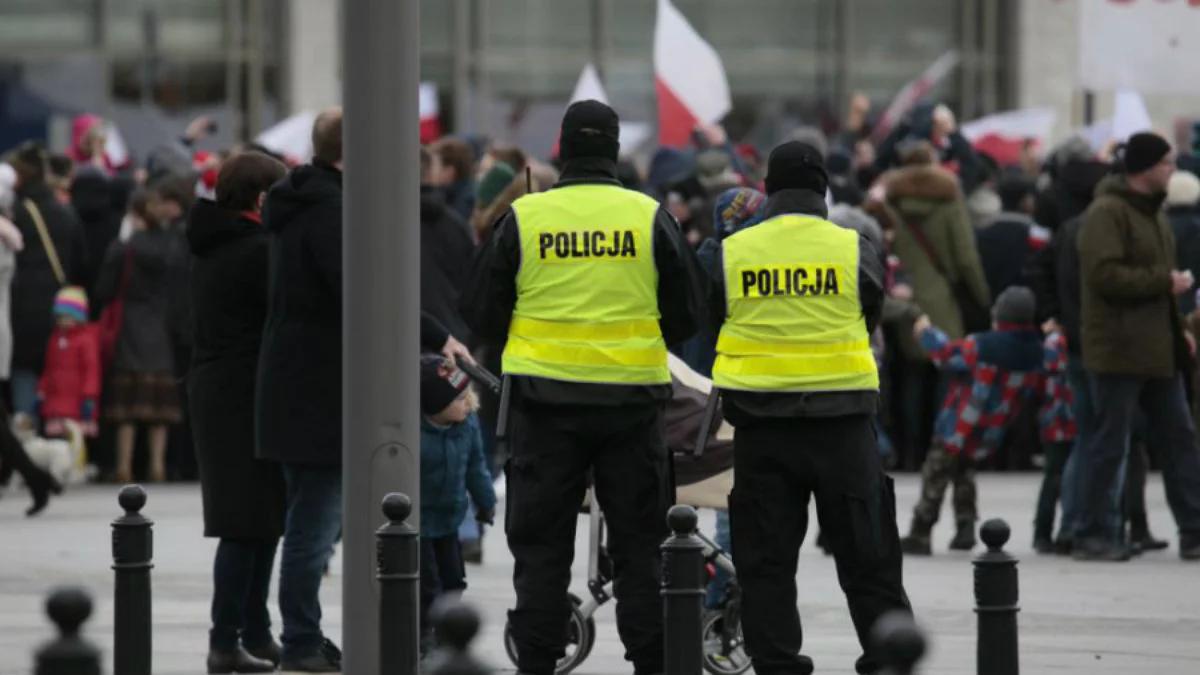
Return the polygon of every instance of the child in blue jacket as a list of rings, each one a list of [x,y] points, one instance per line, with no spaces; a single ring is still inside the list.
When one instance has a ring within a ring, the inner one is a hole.
[[[428,646],[430,634],[429,609],[441,595],[460,592],[466,588],[465,571],[457,529],[467,515],[468,505],[467,492],[477,507],[474,517],[481,522],[490,524],[494,517],[496,498],[484,452],[477,410],[478,400],[465,373],[457,369],[439,355],[423,355],[421,362],[421,483],[420,488],[421,598],[422,652]]]

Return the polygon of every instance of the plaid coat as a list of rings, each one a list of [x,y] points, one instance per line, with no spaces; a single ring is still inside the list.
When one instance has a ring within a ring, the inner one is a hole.
[[[1057,332],[1043,339],[1035,327],[1000,324],[997,330],[973,334],[959,340],[951,340],[939,329],[931,327],[921,333],[920,344],[936,365],[951,374],[947,393],[935,422],[934,435],[952,456],[962,452],[975,459],[984,459],[1000,445],[1006,431],[1025,405],[1039,405],[1040,436],[1044,442],[1067,442],[1075,439],[1076,429],[1071,410],[1072,396],[1065,382],[1066,340]]]

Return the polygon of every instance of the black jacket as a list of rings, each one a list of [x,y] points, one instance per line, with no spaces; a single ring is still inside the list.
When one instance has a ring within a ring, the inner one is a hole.
[[[87,251],[87,260],[81,281],[89,291],[93,289],[106,253],[112,242],[117,239],[130,194],[134,186],[132,181],[119,177],[109,177],[100,168],[85,166],[78,170],[71,183],[71,201],[81,223]]]
[[[254,407],[257,364],[267,310],[268,278],[268,234],[256,220],[224,209],[209,200],[198,200],[190,212],[186,235],[193,256],[190,293],[194,314],[192,366],[187,379],[192,433],[200,472],[206,537],[273,538],[282,534],[285,506],[283,475],[277,463],[255,459],[255,432]]]
[[[986,279],[993,298],[999,296],[1007,287],[1025,284],[1025,271],[1032,249],[1030,242],[1031,231],[1036,225],[1033,220],[1021,213],[1003,212],[993,217],[984,225],[976,229],[975,242]]]
[[[434,317],[460,341],[469,342],[470,334],[464,321],[458,310],[459,300],[469,272],[468,262],[473,256],[475,247],[467,225],[446,203],[441,190],[422,186],[420,198],[421,243],[421,310]]]
[[[495,225],[489,238],[477,252],[466,289],[462,297],[460,309],[468,325],[480,340],[495,345],[504,344],[517,299],[516,278],[521,262],[519,234],[514,212],[510,209]],[[692,336],[703,319],[704,293],[703,281],[694,254],[683,238],[678,225],[666,210],[660,206],[653,227],[653,252],[659,278],[658,297],[661,330],[667,345],[675,345]],[[524,376],[513,379],[516,400],[533,404],[613,407],[662,403],[671,397],[671,385],[638,386],[574,383]],[[567,163],[554,190],[581,184],[603,184],[619,186],[614,162],[598,158],[578,158]]]
[[[128,280],[123,293],[124,309],[113,365],[114,370],[138,373],[164,373],[170,376],[175,372],[174,346],[170,330],[172,288],[170,284],[179,267],[188,263],[177,243],[177,235],[160,228],[134,232],[127,243],[113,242],[107,253],[96,284],[96,301],[101,305],[107,305],[122,292],[121,285],[125,272],[127,256],[131,259]]]
[[[53,307],[54,299],[61,286],[54,272],[33,217],[23,202],[27,199],[32,201],[40,213],[69,283],[80,284],[85,280],[87,253],[81,225],[71,209],[59,203],[50,188],[42,182],[19,189],[13,208],[13,222],[23,235],[24,249],[16,254],[16,273],[11,286],[11,318],[14,345],[12,368],[17,369],[30,369],[40,373],[43,367],[48,340],[54,326]]]
[[[1200,206],[1177,206],[1168,208],[1167,215],[1175,237],[1178,269],[1191,271],[1195,277],[1200,278]],[[1180,309],[1185,315],[1190,313],[1197,307],[1194,292],[1190,291],[1180,296]]]
[[[342,174],[337,168],[315,162],[295,169],[269,191],[263,211],[263,223],[270,234],[268,311],[260,357],[256,403],[259,457],[287,462],[333,466],[341,464],[342,406]]]
[[[876,413],[879,397],[875,391],[804,393],[773,393],[724,390],[722,394],[725,417],[735,426],[750,423],[754,418],[771,417],[824,417]],[[883,286],[885,276],[884,259],[877,247],[865,234],[859,233],[859,298],[868,335],[874,331],[881,317],[884,297]],[[824,196],[807,190],[796,189],[778,191],[767,200],[767,219],[790,213],[828,217]],[[727,301],[723,275],[723,258],[720,253],[711,278],[710,321],[718,335],[726,316]]]

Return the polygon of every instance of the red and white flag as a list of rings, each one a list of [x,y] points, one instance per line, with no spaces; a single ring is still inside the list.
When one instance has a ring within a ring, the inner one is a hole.
[[[437,88],[434,82],[421,82],[419,89],[419,131],[420,143],[427,144],[437,140],[441,135],[441,129],[439,116],[440,110]]]
[[[1020,161],[1022,151],[1026,143],[1031,141],[1042,146],[1046,144],[1053,129],[1056,119],[1056,110],[1048,107],[1022,109],[992,114],[961,125],[961,133],[978,150],[986,153],[1002,165],[1013,165]]]
[[[659,143],[664,146],[678,147],[689,144],[691,133],[697,124],[718,122],[731,108],[731,98],[726,74],[720,58],[715,49],[698,34],[679,10],[668,0],[658,0],[657,19],[654,38],[654,55],[655,85],[658,102],[659,122]]]
[[[959,56],[956,50],[949,50],[932,63],[920,76],[906,84],[891,102],[878,121],[872,131],[872,140],[877,144],[883,141],[898,122],[920,99],[931,91],[959,62]]]

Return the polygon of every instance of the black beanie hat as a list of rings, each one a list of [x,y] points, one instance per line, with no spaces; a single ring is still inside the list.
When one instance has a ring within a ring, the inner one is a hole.
[[[1035,319],[1036,301],[1034,294],[1029,288],[1022,286],[1011,286],[999,295],[993,306],[993,317],[996,322],[1024,325],[1033,323]]]
[[[1152,132],[1140,132],[1131,136],[1125,145],[1123,158],[1124,168],[1127,175],[1134,175],[1144,172],[1159,163],[1172,150],[1169,142],[1161,136]]]
[[[829,180],[821,153],[814,146],[798,141],[791,141],[778,146],[770,153],[765,181],[766,194],[770,195],[783,189],[807,189],[825,196]]]
[[[465,373],[453,366],[440,355],[427,354],[421,356],[421,408],[423,413],[432,417],[445,409],[466,390],[469,384],[469,378]]]
[[[607,105],[595,100],[585,100],[571,104],[563,117],[560,134],[560,159],[564,161],[582,157],[600,157],[614,161],[618,160],[619,144],[619,119],[615,111]]]

